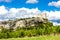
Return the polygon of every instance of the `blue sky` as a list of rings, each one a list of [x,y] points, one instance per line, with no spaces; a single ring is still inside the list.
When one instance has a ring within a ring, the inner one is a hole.
[[[7,2],[3,1],[0,2],[0,6],[3,5],[9,8],[20,8],[24,7],[29,8],[34,8],[38,7],[38,9],[42,11],[45,10],[49,11],[52,10],[54,10],[52,11],[58,10],[59,12],[60,8],[57,8],[53,6],[48,6],[48,3],[54,1],[59,1],[57,0],[36,0],[39,2],[35,3],[26,3],[27,0],[11,0],[11,2]]]
[[[44,14],[42,13],[47,13],[48,19],[54,23],[55,24],[59,24],[60,26],[60,0],[0,0],[0,22],[2,20],[6,20],[11,19],[24,17],[28,17],[28,15],[31,15],[29,17],[34,16],[32,15],[36,16],[36,11],[39,11],[37,12]],[[23,12],[23,16],[22,14]]]

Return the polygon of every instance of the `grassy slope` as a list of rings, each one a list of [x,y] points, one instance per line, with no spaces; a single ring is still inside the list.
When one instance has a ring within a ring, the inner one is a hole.
[[[0,39],[1,40],[60,40],[60,35],[56,36],[52,36],[54,35],[50,36],[43,36],[35,37],[31,37],[19,38],[14,38],[4,39]]]

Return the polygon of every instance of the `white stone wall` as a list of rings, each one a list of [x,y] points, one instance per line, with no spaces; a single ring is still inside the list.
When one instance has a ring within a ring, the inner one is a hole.
[[[16,27],[20,26],[18,27],[24,27],[25,25],[23,20],[19,20],[21,21],[16,22]]]

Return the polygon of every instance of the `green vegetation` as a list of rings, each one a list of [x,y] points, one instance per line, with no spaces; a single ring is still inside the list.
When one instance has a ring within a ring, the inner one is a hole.
[[[56,36],[52,35],[48,36],[44,35],[46,36],[42,35],[44,36],[33,37],[29,37],[19,38],[14,38],[4,39],[0,39],[1,40],[60,40],[60,35],[54,35]]]
[[[6,38],[36,37],[36,36],[42,36],[42,35],[51,35],[52,33],[53,35],[60,34],[60,26],[53,26],[53,23],[47,21],[47,22],[44,23],[43,22],[37,22],[37,23],[35,23],[35,26],[28,26],[28,27],[17,28],[16,30],[14,30],[10,28],[10,29],[5,29],[5,28],[2,28],[2,31],[0,31],[0,39],[3,39],[4,38],[6,39]],[[36,39],[39,40],[39,39]],[[38,38],[39,38],[39,37]],[[23,40],[23,39],[22,39]],[[34,40],[34,39],[33,40]]]

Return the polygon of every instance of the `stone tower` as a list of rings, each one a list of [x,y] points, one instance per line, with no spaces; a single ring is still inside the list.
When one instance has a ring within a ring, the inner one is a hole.
[[[47,15],[48,14],[44,13],[42,14],[42,18],[47,19]]]
[[[39,13],[41,12],[36,11],[36,14],[37,20],[42,21],[44,21],[41,14]]]

